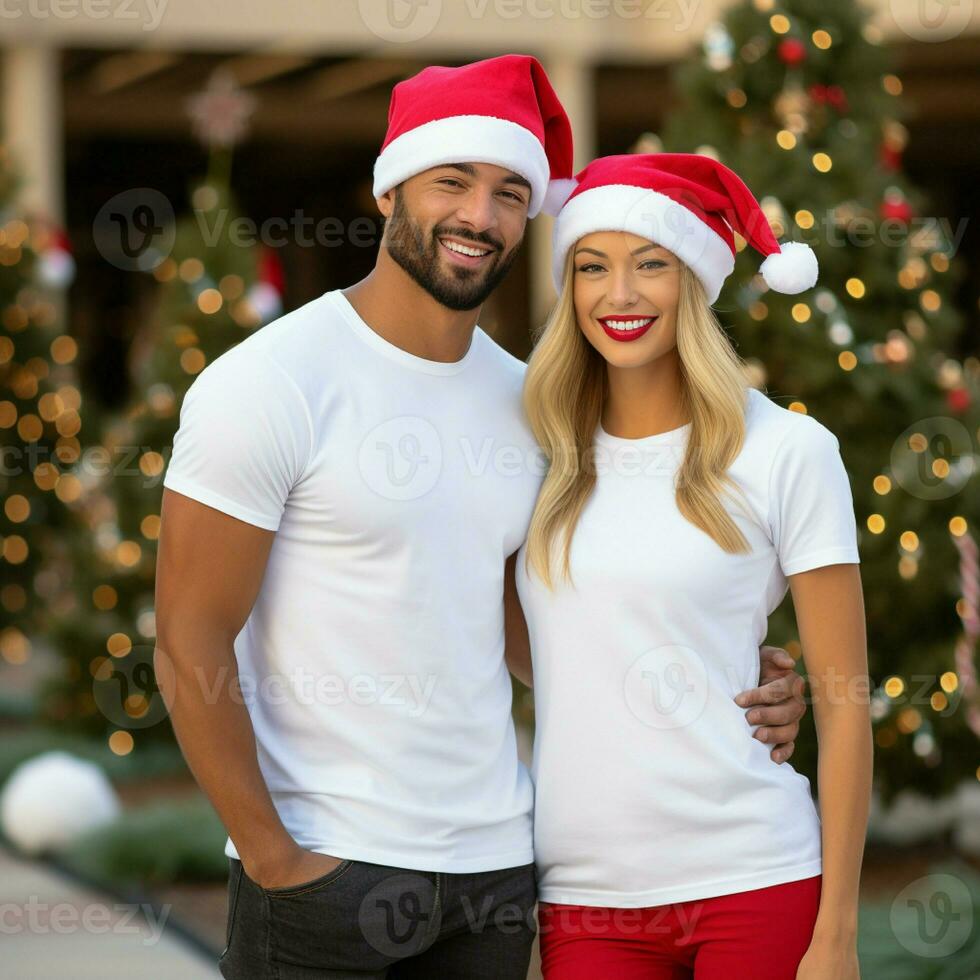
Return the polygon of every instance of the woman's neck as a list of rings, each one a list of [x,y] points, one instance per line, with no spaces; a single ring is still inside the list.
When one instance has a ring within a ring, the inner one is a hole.
[[[684,396],[684,385],[678,352],[675,347],[672,351],[643,366],[635,368],[622,368],[607,364],[609,391],[601,415],[602,427],[607,433],[623,438],[642,438],[677,429],[689,422]]]

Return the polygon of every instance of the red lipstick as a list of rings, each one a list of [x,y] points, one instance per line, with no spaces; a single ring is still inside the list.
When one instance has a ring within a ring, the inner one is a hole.
[[[622,342],[636,340],[647,332],[659,318],[658,315],[632,315],[610,315],[597,318],[605,333],[613,339]]]

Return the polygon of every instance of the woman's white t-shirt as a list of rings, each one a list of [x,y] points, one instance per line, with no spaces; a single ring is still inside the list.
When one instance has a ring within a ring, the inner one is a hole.
[[[722,895],[803,879],[821,873],[820,819],[806,778],[787,764],[775,764],[734,696],[759,682],[759,648],[767,636],[767,618],[788,592],[787,576],[825,565],[859,562],[852,495],[836,437],[814,418],[780,408],[757,390],[747,390],[745,444],[729,470],[748,503],[725,505],[751,546],[751,554],[729,554],[681,515],[675,502],[674,481],[691,426],[640,439],[616,438],[598,427],[595,438],[597,482],[574,532],[570,557],[572,586],[553,568],[554,593],[525,565],[526,544],[517,557],[517,586],[529,628],[533,660],[536,728],[532,774],[535,784],[535,852],[541,901],[609,907],[645,907]]]

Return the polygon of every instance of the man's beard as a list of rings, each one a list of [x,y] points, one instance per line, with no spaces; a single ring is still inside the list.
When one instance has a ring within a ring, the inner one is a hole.
[[[415,282],[443,306],[456,311],[467,311],[478,307],[487,299],[509,270],[519,251],[520,243],[502,258],[502,244],[495,238],[485,233],[477,234],[462,228],[435,228],[428,239],[418,222],[414,220],[405,207],[400,188],[396,188],[393,212],[386,224],[385,243],[392,258]],[[492,249],[494,253],[486,270],[474,270],[456,267],[447,272],[440,269],[439,238],[448,236]]]

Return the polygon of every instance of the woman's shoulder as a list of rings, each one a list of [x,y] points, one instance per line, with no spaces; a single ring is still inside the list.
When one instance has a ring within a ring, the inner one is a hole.
[[[840,446],[836,434],[812,415],[783,406],[768,395],[755,389],[749,389],[746,410],[746,426],[745,441],[733,468],[740,479],[771,489],[775,483],[797,474],[808,474],[808,478],[819,480],[828,472],[841,467]]]
[[[780,445],[807,447],[831,443],[837,446],[837,438],[831,430],[812,415],[780,404],[767,394],[754,388],[750,388],[747,395],[746,418],[746,445],[765,452],[770,457]]]

